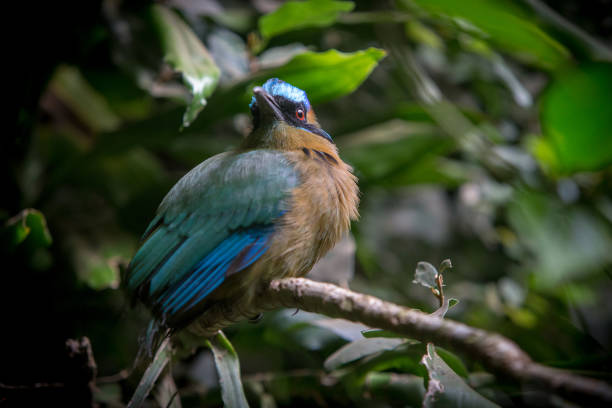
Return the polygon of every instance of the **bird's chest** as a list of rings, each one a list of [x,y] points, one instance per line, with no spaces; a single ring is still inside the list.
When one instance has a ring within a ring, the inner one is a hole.
[[[350,167],[335,156],[312,150],[303,150],[292,157],[301,180],[300,185],[294,189],[288,202],[289,207],[280,224],[278,234],[270,248],[270,256],[281,261],[283,265],[277,265],[276,270],[284,270],[284,275],[299,276],[306,274],[319,259],[340,240],[350,227],[350,220],[357,217],[358,192],[355,178],[350,171]]]

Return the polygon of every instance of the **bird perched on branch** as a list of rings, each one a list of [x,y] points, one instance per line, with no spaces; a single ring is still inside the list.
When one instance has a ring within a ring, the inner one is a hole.
[[[305,92],[274,77],[260,87],[255,87],[250,107],[253,118],[253,129],[238,148],[212,157],[198,165],[178,181],[162,201],[155,216],[142,237],[140,246],[128,268],[125,281],[129,291],[151,309],[155,317],[155,325],[168,333],[188,326],[214,304],[222,303],[223,307],[244,309],[246,316],[260,286],[276,278],[302,276],[349,230],[351,220],[357,219],[358,189],[351,167],[341,160],[330,135],[321,129]]]

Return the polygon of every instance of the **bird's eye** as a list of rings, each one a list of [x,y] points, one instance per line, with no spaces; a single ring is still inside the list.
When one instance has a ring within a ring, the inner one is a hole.
[[[295,113],[298,120],[303,121],[305,120],[305,113],[303,109],[302,108],[298,108]]]

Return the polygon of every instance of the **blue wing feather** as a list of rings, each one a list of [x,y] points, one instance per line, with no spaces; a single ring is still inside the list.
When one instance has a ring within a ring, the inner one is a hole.
[[[160,204],[157,215],[147,228],[140,247],[129,266],[126,282],[127,287],[149,304],[161,320],[170,324],[184,321],[196,307],[230,275],[245,269],[265,253],[277,219],[288,209],[288,198],[292,189],[299,185],[299,178],[295,170],[282,153],[277,151],[258,150],[239,153],[225,153],[214,157],[202,163],[187,174],[177,183]]]
[[[273,234],[273,228],[269,226],[260,226],[246,230],[236,231],[220,244],[196,265],[192,274],[177,287],[169,290],[160,303],[165,313],[173,314],[187,305],[194,305],[200,302],[222,283],[229,274],[238,272],[249,266],[266,252],[268,239]],[[231,264],[238,259],[239,263],[235,267]]]

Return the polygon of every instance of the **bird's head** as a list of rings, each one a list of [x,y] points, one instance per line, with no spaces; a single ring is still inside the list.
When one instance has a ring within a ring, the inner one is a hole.
[[[250,147],[265,147],[285,149],[295,149],[314,144],[324,144],[334,146],[330,135],[321,128],[305,92],[298,88],[277,78],[272,78],[265,82],[261,87],[257,86],[253,90],[254,95],[249,106],[253,117],[253,129],[245,143]]]

